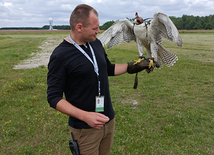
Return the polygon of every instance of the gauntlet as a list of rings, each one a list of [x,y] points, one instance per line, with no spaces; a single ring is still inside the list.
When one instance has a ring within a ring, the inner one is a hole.
[[[142,58],[137,61],[133,62],[128,62],[127,72],[130,74],[138,73],[139,72],[145,69],[146,69],[148,73],[151,72],[154,68],[155,67],[159,68],[159,65],[151,58]]]

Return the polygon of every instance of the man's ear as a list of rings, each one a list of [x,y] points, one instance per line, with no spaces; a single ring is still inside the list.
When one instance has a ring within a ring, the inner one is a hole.
[[[78,23],[76,26],[76,30],[79,32],[81,32],[83,27],[83,24],[82,23]]]

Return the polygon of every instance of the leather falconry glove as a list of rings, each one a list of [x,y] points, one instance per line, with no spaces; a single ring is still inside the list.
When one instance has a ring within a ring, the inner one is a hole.
[[[127,72],[130,74],[132,74],[136,73],[134,86],[132,87],[135,89],[137,89],[138,83],[138,76],[137,78],[138,72],[139,72],[145,69],[146,69],[147,73],[151,73],[149,72],[153,71],[154,67],[160,68],[158,67],[160,67],[159,64],[156,63],[153,59],[154,58],[140,58],[139,60],[132,62],[128,62]]]
[[[140,60],[132,62],[128,62],[127,72],[130,74],[138,73],[139,72],[145,69],[146,69],[149,74],[154,68],[155,67],[159,68],[160,66],[151,58],[141,58],[143,59],[138,59]]]

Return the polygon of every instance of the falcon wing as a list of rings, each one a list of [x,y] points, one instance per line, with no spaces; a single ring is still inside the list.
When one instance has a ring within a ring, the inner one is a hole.
[[[109,42],[107,49],[109,49],[114,46],[117,45],[121,44],[122,42],[123,41],[128,43],[133,40],[135,41],[136,39],[132,29],[134,24],[130,21],[127,19],[123,19],[116,22],[110,27],[100,35],[99,34],[98,39],[102,42],[103,46],[107,44]]]
[[[153,20],[151,22],[151,32],[157,42],[161,44],[163,42],[161,41],[162,37],[163,37],[172,42],[174,38],[176,44],[181,47],[182,45],[182,40],[176,27],[173,23],[168,16],[162,13],[155,13],[153,16]]]

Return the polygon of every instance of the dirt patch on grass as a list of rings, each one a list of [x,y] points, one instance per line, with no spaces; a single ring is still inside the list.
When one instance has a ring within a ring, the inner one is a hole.
[[[62,42],[63,38],[59,37],[54,38],[52,37],[43,42],[41,46],[39,47],[41,50],[40,52],[36,53],[32,53],[31,55],[32,57],[23,61],[23,62],[13,67],[13,69],[25,69],[36,68],[40,66],[47,66],[49,61],[50,56],[53,51],[56,47],[57,46]]]
[[[133,109],[137,109],[137,105],[140,103],[136,100],[132,99],[122,99],[119,101],[123,104],[130,104],[134,107],[132,107]]]

